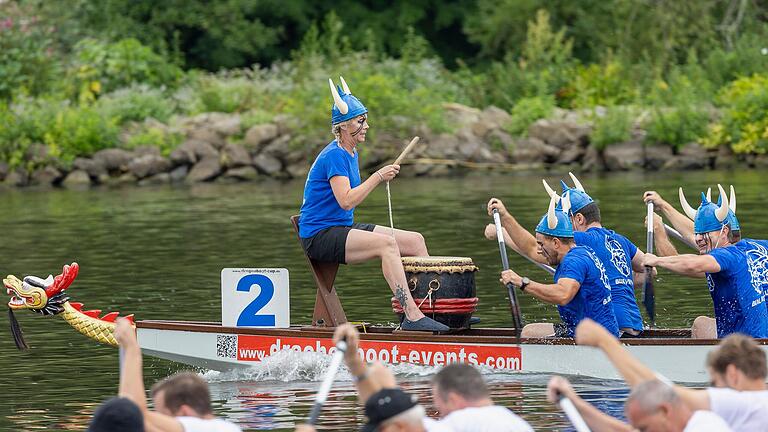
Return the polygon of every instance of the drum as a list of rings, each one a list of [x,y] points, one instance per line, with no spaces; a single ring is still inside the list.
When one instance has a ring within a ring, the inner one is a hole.
[[[402,261],[411,294],[416,304],[424,314],[452,328],[468,328],[471,315],[477,309],[478,300],[476,296],[475,273],[478,269],[473,262],[471,258],[430,256],[431,257],[403,257]],[[393,298],[393,310],[403,318],[402,309],[398,301]]]

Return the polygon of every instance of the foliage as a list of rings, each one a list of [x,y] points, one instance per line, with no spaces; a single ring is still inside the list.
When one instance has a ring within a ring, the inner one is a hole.
[[[153,118],[162,122],[167,122],[176,110],[174,103],[161,89],[151,88],[144,84],[123,88],[103,96],[96,102],[96,108],[107,118],[111,118],[118,124],[122,124],[128,121],[140,121],[146,118]]]
[[[512,108],[510,121],[506,126],[507,131],[511,134],[517,136],[527,136],[529,126],[537,120],[549,117],[552,113],[555,107],[555,99],[551,96],[537,96],[539,97],[524,98],[519,100],[516,105]]]
[[[710,126],[708,136],[702,141],[705,146],[711,147],[723,144],[729,144],[736,153],[766,153],[768,149],[768,75],[757,75],[741,78],[733,82],[721,90],[717,100],[722,107],[722,119]]]
[[[625,107],[615,107],[610,109],[602,116],[597,116],[594,122],[594,127],[591,136],[591,144],[597,149],[601,151],[605,149],[608,145],[626,141],[631,137],[632,117],[631,111]]]
[[[43,139],[48,148],[49,154],[64,161],[70,161],[79,156],[88,156],[99,150],[117,146],[118,129],[115,120],[106,118],[93,107],[87,106],[65,107],[57,112],[54,119],[47,127]]]
[[[123,145],[128,150],[146,146],[158,148],[162,156],[168,156],[183,140],[183,136],[179,133],[172,132],[158,127],[149,126],[144,128],[138,132],[133,134],[127,139]]]
[[[577,70],[575,78],[571,86],[573,90],[572,106],[577,107],[610,106],[631,103],[639,96],[639,89],[632,82],[627,72],[622,64],[616,61],[609,61],[604,64],[593,64],[586,66],[580,66]]]

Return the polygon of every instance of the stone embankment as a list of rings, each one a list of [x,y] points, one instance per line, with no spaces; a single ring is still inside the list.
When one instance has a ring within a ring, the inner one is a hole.
[[[315,155],[332,137],[313,137],[312,141],[302,136],[299,121],[280,115],[270,123],[244,128],[238,114],[208,113],[176,121],[172,127],[149,119],[146,125],[184,136],[183,142],[165,157],[156,146],[129,150],[117,148],[101,150],[89,157],[76,159],[70,164],[63,164],[51,157],[44,145],[31,145],[25,156],[26,166],[36,167],[30,171],[20,168],[9,170],[8,165],[0,162],[0,181],[9,186],[58,185],[136,184],[140,185],[221,181],[252,181],[268,178],[283,179],[304,178]],[[513,137],[504,129],[510,119],[508,113],[494,106],[481,110],[457,104],[445,104],[446,116],[454,132],[436,134],[424,127],[415,127],[413,132],[422,139],[406,161],[413,164],[413,169],[403,170],[404,175],[431,176],[448,175],[471,168],[528,170],[567,169],[577,171],[601,170],[605,171],[679,169],[729,168],[738,163],[747,166],[768,166],[768,156],[735,156],[726,148],[707,150],[694,143],[684,146],[675,154],[670,146],[644,143],[644,130],[635,128],[629,141],[608,146],[601,152],[590,144],[591,124],[576,112],[560,110],[551,118],[539,120],[530,126],[527,137]],[[410,137],[393,137],[379,130],[375,141],[361,145],[361,169],[369,171],[394,159]]]

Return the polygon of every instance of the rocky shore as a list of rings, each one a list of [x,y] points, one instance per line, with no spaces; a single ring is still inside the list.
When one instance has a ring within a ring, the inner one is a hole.
[[[194,117],[178,119],[170,126],[148,118],[143,125],[183,136],[183,142],[165,157],[157,147],[143,147],[130,150],[118,148],[100,150],[88,158],[80,158],[65,164],[53,157],[44,145],[31,145],[24,157],[24,168],[9,169],[7,163],[0,163],[0,181],[6,186],[75,186],[127,184],[140,185],[221,181],[255,181],[268,178],[281,179],[304,178],[316,153],[330,140],[330,136],[308,138],[302,137],[300,121],[279,115],[272,122],[244,128],[239,114],[206,113]],[[511,118],[508,113],[494,106],[481,110],[457,104],[446,104],[445,111],[454,132],[436,134],[424,127],[415,127],[412,133],[422,138],[406,162],[415,167],[402,173],[417,176],[440,176],[456,174],[472,169],[544,170],[554,168],[578,171],[677,170],[728,168],[737,165],[753,167],[768,166],[768,155],[735,155],[726,147],[708,151],[694,142],[675,152],[670,146],[645,142],[645,133],[639,126],[632,129],[631,140],[607,146],[602,152],[590,145],[591,123],[583,120],[584,116],[574,111],[559,110],[551,118],[539,120],[530,126],[526,137],[512,137],[505,128]],[[361,146],[361,170],[370,171],[394,159],[410,138],[389,136],[386,132],[378,131],[375,139]],[[130,127],[123,133],[130,134]]]

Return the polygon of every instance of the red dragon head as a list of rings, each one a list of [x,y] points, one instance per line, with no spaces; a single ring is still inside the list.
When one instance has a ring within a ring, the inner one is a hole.
[[[7,294],[11,296],[8,306],[12,310],[28,309],[46,315],[54,315],[63,312],[62,304],[68,300],[64,291],[70,286],[77,276],[80,267],[76,262],[63,267],[62,273],[55,277],[50,276],[45,279],[34,276],[28,276],[22,281],[12,275],[2,280],[7,290]]]

